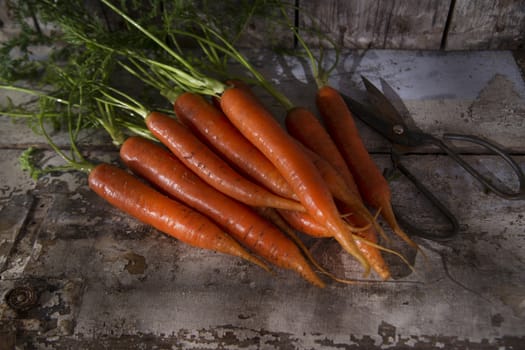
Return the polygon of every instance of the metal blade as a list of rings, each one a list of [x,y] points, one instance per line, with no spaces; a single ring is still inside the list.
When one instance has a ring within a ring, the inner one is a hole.
[[[388,139],[395,144],[404,145],[408,146],[407,141],[403,131],[399,132],[399,130],[396,126],[397,124],[392,124],[390,120],[383,118],[374,107],[363,103],[343,94],[341,94],[351,112],[362,121],[384,137]]]
[[[384,95],[390,102],[393,107],[397,110],[399,115],[403,121],[406,126],[413,130],[419,130],[416,125],[413,119],[411,118],[410,113],[407,108],[403,101],[399,95],[391,85],[386,82],[383,78],[380,78],[381,86]]]
[[[362,76],[361,77],[367,91],[369,100],[372,104],[377,110],[380,116],[390,121],[393,125],[398,124],[405,127],[404,121],[398,110],[394,107],[388,98],[375,86],[366,78]]]

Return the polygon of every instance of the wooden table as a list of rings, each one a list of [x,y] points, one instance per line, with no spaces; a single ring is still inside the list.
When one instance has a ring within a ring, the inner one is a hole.
[[[238,259],[190,248],[132,219],[109,206],[87,188],[85,174],[48,175],[35,183],[18,166],[18,158],[27,146],[45,144],[23,124],[0,117],[0,157],[0,350],[15,344],[29,348],[222,349],[413,349],[517,349],[525,347],[525,201],[508,201],[487,193],[447,157],[425,148],[405,158],[408,165],[458,217],[461,229],[456,239],[443,244],[416,238],[422,249],[418,254],[394,239],[390,244],[407,256],[417,269],[414,273],[393,256],[386,256],[395,278],[389,281],[346,286],[331,281],[325,290],[312,287],[290,272],[277,271],[274,276]],[[525,84],[511,52],[420,52],[371,50],[345,52],[330,82],[347,93],[360,89],[360,74],[377,83],[380,76],[389,82],[399,93],[419,127],[438,136],[447,131],[473,134],[492,139],[508,149],[525,170]],[[276,57],[264,52],[249,52],[250,57],[295,103],[313,107],[315,87],[303,62]],[[396,209],[430,230],[440,224],[409,183],[400,178],[391,182]],[[361,278],[359,266],[331,241],[307,241],[318,260],[341,277]],[[359,122],[367,146],[382,169],[390,166],[388,142]],[[514,181],[511,173],[493,156],[463,147],[467,158],[483,169],[493,170],[504,181]],[[5,304],[7,293],[20,285],[35,293],[35,305],[17,313]],[[118,155],[104,137],[89,138],[84,146],[96,159],[114,161]],[[284,112],[262,92],[265,103],[280,117]],[[60,161],[49,151],[44,151],[43,161],[50,164]]]

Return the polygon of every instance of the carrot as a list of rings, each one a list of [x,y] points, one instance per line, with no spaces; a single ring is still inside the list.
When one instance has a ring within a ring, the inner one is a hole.
[[[387,264],[384,260],[378,247],[368,244],[361,244],[357,241],[359,248],[363,254],[370,262],[372,268],[384,281],[390,278],[391,274]],[[379,224],[360,231],[356,232],[358,236],[363,238],[370,242],[377,244],[378,242],[378,236],[377,232]],[[356,226],[363,225],[366,223],[363,218],[357,215],[352,215],[345,217],[345,220],[351,224]],[[343,211],[346,211],[344,204],[341,204]],[[380,233],[385,234],[380,227],[379,227]]]
[[[285,121],[288,132],[299,141],[303,149],[319,171],[329,188],[333,196],[346,204],[348,208],[352,208],[351,212],[355,215],[361,215],[367,219],[368,223],[362,223],[363,226],[375,222],[373,217],[362,203],[356,186],[351,174],[346,166],[335,145],[318,120],[308,109],[301,107],[295,107],[288,109]],[[346,182],[338,172],[339,168],[335,169],[319,154],[328,154],[333,153],[341,158],[343,171],[345,168],[351,183],[345,184]],[[238,80],[231,80],[227,82],[232,86],[239,88],[256,98],[251,89],[245,82]],[[308,139],[307,144],[313,147],[304,147],[306,139]],[[351,187],[351,192],[347,186]]]
[[[309,149],[302,147],[304,151],[314,164],[323,178],[334,198],[345,204],[348,211],[342,213],[344,214],[357,215],[361,217],[365,223],[365,225],[373,224],[375,220],[358,196],[350,190],[340,173],[339,173],[323,158]]]
[[[369,213],[367,208],[361,202],[358,192],[357,188],[349,171],[341,158],[341,160],[352,182],[348,186],[353,185],[354,192],[349,191],[342,176],[322,157],[318,154],[333,152],[339,154],[337,148],[321,125],[316,117],[308,109],[301,107],[294,107],[289,109],[285,120],[286,126],[290,134],[299,141],[300,145],[319,171],[329,188],[333,196],[347,205],[355,215],[361,215],[368,219],[368,223],[375,223],[373,216]],[[232,86],[239,88],[256,98],[249,86],[245,82],[238,80],[231,80],[227,82]],[[313,146],[311,149],[305,147],[303,142],[305,138],[309,138],[309,144]],[[325,149],[321,150],[315,149],[315,145]],[[323,142],[317,142],[323,138]],[[305,131],[302,130],[303,125]]]
[[[341,158],[342,164],[347,171],[354,189],[355,193],[349,191],[342,176],[323,158],[311,149],[305,148],[300,139],[301,146],[319,171],[329,188],[333,196],[347,205],[347,208],[352,208],[351,212],[355,215],[360,215],[367,219],[361,221],[361,228],[372,223],[376,224],[375,220],[368,210],[362,203],[356,186],[348,169]],[[315,142],[324,136],[326,138],[325,143],[334,147],[328,147],[327,151],[339,154],[337,149],[330,137],[323,128],[316,117],[307,109],[302,107],[295,107],[288,110],[286,120],[286,127],[301,129],[301,125],[305,126],[306,133],[307,137],[312,138],[316,146],[322,147],[325,145]],[[227,82],[232,86],[239,88],[256,98],[249,86],[245,82],[238,80],[231,80]],[[292,136],[299,135],[305,135],[301,130],[297,130]],[[315,128],[315,121],[320,129],[313,132]],[[320,135],[320,130],[324,132],[324,135]],[[314,128],[310,127],[314,124]]]
[[[168,151],[159,145],[140,137],[130,137],[125,141],[120,150],[120,157],[131,170],[160,188],[168,194],[212,219],[242,244],[266,260],[280,267],[294,271],[313,284],[324,288],[324,284],[310,267],[295,244],[270,223],[258,215],[247,206],[223,194],[204,182]]]
[[[253,94],[253,92],[251,87],[248,83],[243,80],[239,79],[230,79],[225,82],[226,86],[239,88],[242,89],[251,94]],[[220,97],[218,97],[214,96],[213,98],[212,96],[212,102],[216,108],[221,109],[220,101]]]
[[[282,231],[284,233],[293,240],[307,258],[318,270],[321,273],[327,276],[333,280],[339,282],[347,284],[354,284],[357,282],[353,280],[342,279],[337,277],[333,274],[320,265],[310,252],[310,251],[303,242],[298,236],[295,229],[273,208],[262,208],[258,209],[262,216],[266,218]]]
[[[308,213],[295,211],[285,210],[278,210],[279,215],[283,217],[283,219],[295,229],[308,235],[313,237],[324,238],[330,237],[326,229],[323,225],[318,222],[310,215]]]
[[[173,118],[158,112],[150,112],[146,118],[146,125],[153,135],[157,138],[175,154],[175,156],[206,182],[222,192],[248,205],[298,210],[304,210],[303,206],[298,202],[275,195],[262,187],[246,179],[231,167],[222,159],[212,151],[184,126]]]
[[[365,240],[356,239],[356,245],[369,262],[373,270],[384,280],[389,279],[390,277],[390,271],[379,250],[376,246],[369,244],[370,243],[377,244],[377,236],[372,228],[355,233]],[[287,223],[297,230],[314,237],[324,238],[329,237],[329,234],[323,226],[318,223],[310,216],[306,213],[284,210],[278,210],[279,213]],[[353,223],[361,223],[359,222],[353,221]]]
[[[365,257],[369,260],[373,270],[378,274],[381,279],[386,280],[390,278],[391,276],[390,270],[387,265],[382,256],[380,250],[376,247],[363,242],[357,238],[356,242],[359,248]],[[363,231],[357,233],[357,235],[372,243],[377,243],[377,235],[373,228]]]
[[[345,219],[353,226],[364,226],[369,223],[374,223],[374,227],[370,227],[355,233],[373,243],[378,243],[377,234],[374,228],[384,235],[384,233],[372,216],[362,204],[360,195],[352,175],[332,139],[318,120],[308,109],[297,107],[288,111],[285,122],[288,132],[302,144],[307,146],[306,151],[320,172],[335,198],[342,202],[343,213],[351,213]],[[322,237],[326,235],[322,226],[316,224],[307,214],[288,211],[278,211],[295,227],[301,231]],[[368,260],[372,268],[384,281],[390,277],[390,272],[378,248],[357,241],[358,248]]]
[[[174,103],[174,109],[177,116],[181,122],[188,126],[202,137],[213,147],[220,153],[250,177],[273,192],[281,196],[294,199],[295,195],[286,181],[271,162],[240,133],[230,122],[223,113],[200,95],[188,92],[179,96]]]
[[[161,231],[190,245],[240,257],[261,267],[265,270],[269,270],[268,266],[263,262],[249,253],[211,221],[201,214],[161,194],[120,168],[107,164],[101,164],[92,169],[88,178],[89,187],[100,196],[114,206],[143,222],[152,226]]]
[[[348,166],[353,176],[365,203],[381,211],[382,216],[395,233],[413,247],[417,247],[416,243],[411,240],[398,224],[391,205],[391,191],[389,185],[364,145],[354,121],[353,116],[338,91],[330,86],[326,85],[318,89],[316,96],[316,103],[320,113],[327,127],[328,132],[332,137]]]
[[[345,217],[350,216],[352,220],[346,220],[355,228],[359,227],[369,231],[372,225],[380,233],[383,238],[388,239],[384,231],[381,226],[364,205],[359,192],[354,193],[343,177],[327,160],[309,149],[305,147],[305,151],[312,160],[334,196],[345,209],[342,211]],[[361,228],[353,231],[363,231]]]
[[[358,189],[352,174],[348,168],[335,143],[321,123],[310,111],[303,108],[294,108],[288,111],[285,120],[285,124],[288,132],[301,143],[308,148],[330,163],[333,168],[342,176],[347,185],[355,195],[360,196]]]
[[[331,235],[351,254],[360,262],[365,269],[365,273],[369,272],[369,263],[359,251],[352,236],[347,230],[344,222],[340,216],[329,190],[315,166],[295,141],[278,123],[271,114],[253,95],[238,88],[233,87],[225,90],[221,97],[221,108],[228,118],[240,131],[251,142],[274,164],[290,185],[307,211],[318,221],[326,226]]]

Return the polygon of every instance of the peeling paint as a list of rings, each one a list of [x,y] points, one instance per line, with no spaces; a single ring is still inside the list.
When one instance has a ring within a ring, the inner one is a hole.
[[[127,261],[125,268],[130,274],[135,275],[140,274],[144,274],[145,271],[147,267],[146,260],[144,256],[136,254],[132,252],[128,252],[123,256]]]

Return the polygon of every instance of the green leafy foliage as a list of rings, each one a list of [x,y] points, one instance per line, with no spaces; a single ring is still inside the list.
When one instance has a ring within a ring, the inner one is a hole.
[[[140,105],[154,106],[161,109],[169,107],[169,101],[158,102],[161,95],[172,97],[181,91],[188,90],[210,95],[218,95],[224,90],[222,79],[229,76],[228,63],[234,59],[246,68],[246,72],[265,84],[264,80],[236,49],[234,45],[254,20],[267,19],[267,23],[277,23],[275,0],[232,0],[222,1],[200,0],[185,1],[145,0],[9,0],[15,22],[20,26],[20,33],[0,49],[0,89],[27,93],[33,97],[32,102],[16,105],[10,101],[0,108],[2,114],[17,118],[24,118],[35,132],[44,136],[55,151],[75,168],[83,168],[87,163],[77,146],[78,136],[83,129],[104,129],[116,145],[121,144],[129,132],[150,137],[135,101],[141,101]],[[68,133],[71,148],[67,154],[56,146],[44,126]],[[27,150],[21,159],[21,165],[36,177],[45,173],[41,168],[38,172],[31,161],[35,150]],[[50,48],[47,55],[36,57],[33,50],[42,44]],[[32,89],[22,88],[18,83],[21,79]],[[112,96],[116,96],[128,104],[116,103]]]
[[[36,180],[47,172],[37,166],[35,161],[34,156],[36,152],[36,148],[30,147],[23,152],[19,158],[19,163],[22,170],[29,172],[32,179]]]
[[[46,45],[50,43],[50,39],[41,30],[34,18],[34,12],[31,5],[31,1],[8,1],[7,6],[10,10],[11,20],[19,29],[18,35],[3,43],[0,49],[0,78],[5,81],[12,81],[19,79],[35,76],[40,71],[41,67],[40,63],[32,58],[33,54],[31,47],[35,45]],[[33,25],[30,25],[27,19],[33,19]]]

